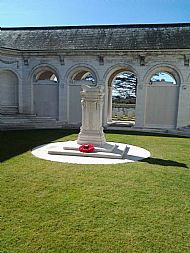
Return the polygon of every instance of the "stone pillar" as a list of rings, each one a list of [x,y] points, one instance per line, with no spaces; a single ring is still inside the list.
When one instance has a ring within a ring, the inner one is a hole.
[[[65,109],[64,104],[64,100],[65,102],[64,97],[64,93],[65,91],[63,81],[60,81],[59,86],[59,92],[58,97],[59,95],[58,106],[58,120],[63,122],[64,116],[64,107]]]
[[[106,142],[103,131],[102,123],[102,119],[103,101],[104,94],[102,88],[104,87],[99,86],[93,87],[95,86],[82,85],[81,97],[82,115],[82,124],[78,138],[77,143],[80,144],[92,144],[97,146],[101,146],[105,144]]]
[[[188,83],[181,83],[180,87],[179,88],[179,97],[178,106],[177,121],[176,128],[184,127],[185,126],[189,125],[189,110],[190,92],[190,87]]]
[[[108,86],[108,113],[107,120],[108,122],[112,122],[112,86]]]
[[[19,113],[23,113],[23,79],[19,78],[18,83],[18,111]]]
[[[147,84],[142,82],[143,83],[138,84],[137,87],[136,107],[135,110],[135,127],[145,127],[146,108],[146,100]]]

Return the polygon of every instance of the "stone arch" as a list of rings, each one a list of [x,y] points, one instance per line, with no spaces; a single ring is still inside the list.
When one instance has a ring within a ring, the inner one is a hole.
[[[104,80],[105,86],[105,97],[104,116],[104,124],[107,124],[107,122],[111,122],[112,120],[112,83],[115,77],[120,73],[124,72],[128,72],[133,73],[136,77],[137,83],[139,78],[139,77],[137,72],[135,68],[130,65],[126,64],[117,64],[112,66],[105,72],[103,80]],[[124,114],[128,115],[128,113],[134,116],[135,112],[135,108],[133,105],[134,109],[131,110],[123,109],[125,110]],[[131,111],[133,110],[133,112]]]
[[[131,72],[135,74],[137,78],[138,81],[139,78],[138,73],[135,68],[130,65],[126,64],[118,64],[111,66],[105,73],[103,78],[103,82],[109,85],[112,80],[113,80],[114,76],[123,71],[127,71]]]
[[[5,71],[9,71],[13,73],[14,75],[15,73],[15,75],[18,79],[19,81],[21,77],[21,76],[20,72],[13,68],[13,67],[10,66],[6,68],[0,68],[0,72]]]
[[[46,80],[53,81],[57,82],[57,77],[54,72],[53,72],[50,70],[45,70],[47,71],[42,71],[36,75],[36,80],[34,81],[42,81]]]
[[[1,70],[0,71],[0,91],[1,89],[0,96],[0,111],[1,113],[12,114],[18,113],[19,99],[19,79],[17,73],[11,69],[3,69]]]
[[[33,82],[37,81],[37,77],[41,75],[40,74],[46,73],[50,73],[50,72],[54,74],[57,78],[57,81],[59,84],[60,76],[56,68],[53,66],[49,64],[41,64],[36,66],[35,66],[31,71],[28,78]],[[45,79],[43,80],[47,80],[49,79]]]
[[[99,77],[98,73],[94,68],[93,66],[86,64],[77,64],[68,69],[65,75],[65,83],[71,83],[75,81],[79,81],[82,80],[83,76],[84,76],[88,73],[91,73],[95,80],[95,84],[97,84],[99,81]]]
[[[190,72],[187,78],[187,81],[190,86]]]
[[[33,104],[33,113],[40,117],[50,117],[58,120],[59,95],[59,74],[58,76],[56,69],[49,65],[38,65],[32,71],[30,76],[32,84],[33,91],[32,95],[33,99],[32,98]]]
[[[155,74],[159,72],[164,72],[168,73],[172,76],[173,76],[176,81],[176,84],[179,85],[181,84],[181,80],[183,83],[183,76],[182,76],[180,71],[178,69],[177,70],[175,66],[171,65],[159,64],[160,65],[156,65],[152,67],[148,70],[144,76],[144,78],[143,79],[146,84],[149,84],[150,82],[151,77]]]
[[[146,92],[145,107],[145,117],[144,121],[145,127],[156,128],[165,128],[167,129],[172,128],[176,128],[177,121],[178,105],[179,91],[179,87],[181,83],[182,78],[180,72],[177,71],[176,68],[170,65],[161,65],[161,64],[153,67],[148,70],[144,77],[145,87]],[[158,73],[163,73],[161,72],[170,74],[175,80],[176,84],[169,82],[163,81],[155,82],[151,82],[151,77]]]
[[[80,125],[81,123],[82,116],[81,103],[81,95],[80,97],[81,85],[85,82],[86,84],[93,85],[97,85],[99,81],[99,77],[97,72],[92,66],[85,64],[77,64],[68,69],[65,76],[65,83],[67,83],[67,97],[68,101],[67,108],[68,106],[67,115],[68,123],[71,125]],[[84,80],[86,75],[88,75],[90,72],[92,76],[94,80],[95,81]]]

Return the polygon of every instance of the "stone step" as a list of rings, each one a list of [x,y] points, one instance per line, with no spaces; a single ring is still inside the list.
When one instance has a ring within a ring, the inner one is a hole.
[[[51,129],[62,128],[62,123],[61,125],[57,124],[56,125],[52,124],[46,124],[48,123],[40,124],[1,124],[0,122],[0,130],[11,130],[24,129],[22,130],[27,129]]]
[[[187,126],[183,127],[178,129],[178,130],[186,132],[190,132],[190,126]]]
[[[60,128],[62,127],[62,123],[50,117],[40,117],[33,115],[18,115],[20,114],[12,116],[8,115],[1,115],[0,118],[0,129],[17,129],[44,128]]]
[[[17,120],[19,119],[11,120],[1,120],[0,118],[0,123],[9,124],[19,124],[34,123],[56,123],[56,120],[51,120],[37,119],[33,119],[29,120],[25,119]]]
[[[22,123],[29,122],[56,122],[56,119],[54,119],[50,117],[40,117],[28,115],[24,116],[23,115],[21,116],[9,116],[11,115],[7,116],[8,115],[4,116],[0,116],[0,122],[9,123],[19,123],[24,122]]]
[[[130,131],[145,132],[147,133],[152,132],[150,133],[166,134],[179,135],[183,136],[190,137],[190,126],[187,126],[182,128],[176,129],[164,129],[146,128],[141,128],[133,126],[127,125],[128,124],[123,124],[117,123],[119,124],[111,124],[105,127],[106,130],[110,130],[125,131]]]

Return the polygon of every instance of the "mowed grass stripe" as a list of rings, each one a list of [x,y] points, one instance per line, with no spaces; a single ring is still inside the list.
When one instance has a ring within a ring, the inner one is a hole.
[[[190,252],[190,246],[190,160],[189,156],[190,146],[190,139],[173,136],[126,132],[106,132],[106,141],[122,142],[143,147],[151,152],[151,157],[140,162],[110,165],[81,165],[52,162],[35,158],[31,153],[31,149],[35,146],[54,141],[76,140],[78,132],[74,130],[28,130],[26,131],[14,131],[0,132],[0,155],[1,159],[0,168],[0,231],[0,252],[28,253],[39,252],[81,252],[163,252]]]

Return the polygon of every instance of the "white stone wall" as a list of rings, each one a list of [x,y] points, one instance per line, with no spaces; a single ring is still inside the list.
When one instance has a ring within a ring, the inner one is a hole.
[[[12,71],[8,70],[2,70],[4,71],[0,71],[0,112],[6,113],[10,114],[18,112],[18,79],[16,75]]]
[[[81,110],[79,93],[80,91],[80,84],[73,84],[71,79],[75,72],[82,70],[90,71],[96,77],[96,85],[103,85],[105,94],[103,112],[103,124],[106,125],[108,120],[112,105],[108,98],[109,94],[108,87],[113,74],[119,71],[131,71],[135,73],[138,79],[135,118],[135,127],[150,127],[146,120],[152,118],[151,114],[154,114],[154,110],[151,111],[147,110],[148,105],[150,102],[153,109],[154,103],[150,101],[150,97],[151,93],[147,92],[147,87],[149,83],[151,75],[159,71],[168,71],[173,74],[177,81],[178,91],[169,98],[174,100],[175,107],[171,114],[176,116],[175,123],[175,128],[190,125],[190,67],[184,64],[184,53],[182,49],[180,52],[161,51],[155,52],[144,52],[145,58],[145,65],[140,64],[139,56],[143,52],[102,52],[103,62],[99,61],[98,52],[86,52],[68,53],[60,54],[59,52],[55,53],[32,53],[24,55],[16,53],[0,51],[0,75],[5,71],[12,71],[15,75],[18,81],[18,96],[17,105],[19,114],[35,114],[36,109],[34,102],[38,101],[38,110],[41,110],[40,115],[53,117],[64,126],[74,125],[78,126],[81,122]],[[51,88],[47,85],[38,87],[43,96],[40,96],[34,84],[34,75],[41,70],[49,67],[58,77],[57,89]],[[156,122],[154,119],[155,126],[162,127],[165,121],[167,126],[174,127],[174,124],[167,123],[168,115],[163,117],[164,113]],[[3,95],[4,92],[2,88],[0,97],[1,96],[0,110],[2,110],[2,103],[10,102],[8,96]],[[42,110],[43,101],[47,101],[47,107]],[[0,88],[6,83],[0,79]],[[15,97],[11,99],[13,104],[16,102]],[[50,112],[46,115],[43,110]],[[52,98],[57,100],[52,102]],[[42,105],[39,104],[41,99]],[[7,98],[7,101],[2,100]],[[159,100],[162,104],[162,99]]]
[[[178,95],[179,87],[176,85],[152,84],[154,85],[151,85],[147,86],[146,102],[145,123],[145,127],[158,128],[175,128],[176,126],[178,103]]]
[[[33,97],[34,101],[33,106],[33,111],[35,115],[43,117],[51,117],[55,119],[59,118],[58,117],[58,84],[52,81],[40,81],[33,84]]]

